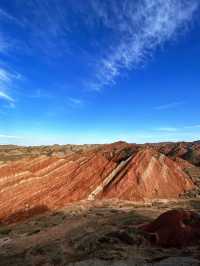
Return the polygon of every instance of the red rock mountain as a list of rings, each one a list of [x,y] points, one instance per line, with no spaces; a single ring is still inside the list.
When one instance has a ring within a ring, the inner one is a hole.
[[[162,153],[173,158],[174,158],[178,157],[188,161],[194,165],[199,166],[200,166],[200,141],[196,141],[194,142],[188,142],[168,143],[164,143],[150,144],[150,146]]]
[[[126,200],[141,201],[146,201],[156,199],[166,199],[177,198],[182,194],[195,188],[195,185],[189,175],[185,172],[184,167],[192,164],[180,159],[173,159],[159,152],[160,148],[155,148],[121,142],[108,145],[101,145],[90,148],[67,153],[62,156],[54,154],[50,156],[46,155],[38,156],[24,156],[20,159],[13,161],[5,161],[0,164],[0,220],[12,222],[49,209],[52,210],[65,206],[65,204],[81,200],[92,200],[104,198],[117,198]]]
[[[136,156],[134,157],[123,171],[105,190],[102,196],[108,198],[116,197],[121,199],[132,200],[138,200],[172,198],[176,198],[182,193],[193,188],[193,182],[191,181],[178,163],[170,159],[164,155],[157,152],[151,149],[146,149],[138,152]]]

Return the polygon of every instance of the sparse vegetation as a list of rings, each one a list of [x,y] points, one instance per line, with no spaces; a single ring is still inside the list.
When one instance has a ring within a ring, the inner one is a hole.
[[[33,235],[38,233],[42,230],[38,228],[39,229],[33,229],[32,231],[28,232],[28,235]]]
[[[52,258],[52,261],[53,265],[60,265],[62,261],[62,259],[60,255],[59,254],[55,254]]]
[[[11,229],[7,227],[3,226],[4,227],[0,227],[0,237],[1,237],[4,236],[2,237],[9,235],[9,234],[11,231]]]
[[[125,226],[132,225],[142,222],[142,217],[140,216],[138,216],[137,212],[130,212],[121,216],[120,217],[120,223]],[[146,220],[145,218],[144,220]]]
[[[45,253],[44,249],[39,245],[37,246],[35,246],[31,251],[31,252],[33,255],[37,255],[40,254],[41,255]]]

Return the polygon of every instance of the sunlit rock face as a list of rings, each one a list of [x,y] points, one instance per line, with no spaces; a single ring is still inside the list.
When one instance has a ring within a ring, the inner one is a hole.
[[[192,189],[194,185],[192,181],[182,169],[181,165],[162,154],[161,154],[150,148],[139,151],[137,154],[130,162],[127,166],[119,175],[105,190],[102,196],[108,198],[117,197],[121,199],[132,200],[146,200],[153,199],[172,198],[176,198],[185,191]]]

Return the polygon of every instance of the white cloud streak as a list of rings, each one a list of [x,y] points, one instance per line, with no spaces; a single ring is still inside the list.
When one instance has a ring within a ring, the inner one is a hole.
[[[170,103],[157,106],[154,107],[155,110],[164,110],[173,109],[178,107],[185,104],[183,103],[185,102],[172,102]]]
[[[6,52],[9,46],[2,33],[0,31],[0,54],[2,54]]]
[[[187,125],[180,127],[176,127],[164,126],[158,127],[152,130],[155,131],[165,133],[169,133],[174,134],[172,133],[176,134],[176,133],[180,134],[182,131],[182,133],[186,133],[191,132],[191,129],[193,133],[195,136],[195,132],[199,132],[200,128],[200,125],[198,124],[194,125]]]
[[[197,125],[186,126],[183,128],[188,129],[200,129],[200,124],[195,124]]]
[[[156,131],[160,131],[169,132],[174,132],[178,131],[178,129],[174,127],[160,127],[162,128],[157,128]]]
[[[6,19],[8,21],[13,22],[19,25],[19,26],[23,26],[23,23],[22,23],[16,18],[8,13],[4,10],[0,8],[0,21],[2,18],[2,20]]]
[[[2,68],[0,68],[0,81],[3,82],[7,83],[11,82],[12,77],[13,75],[11,73],[6,70]]]
[[[132,1],[128,0],[122,1],[113,1],[102,4],[100,1],[92,1],[92,6],[97,15],[106,28],[108,28],[113,32],[114,40],[112,46],[110,46],[104,56],[97,65],[97,71],[94,80],[91,84],[94,89],[98,90],[105,86],[116,82],[116,78],[119,77],[124,69],[131,69],[143,65],[152,55],[156,48],[162,45],[166,42],[176,37],[180,30],[186,29],[199,5],[198,0],[150,0]]]
[[[0,134],[0,138],[14,139],[20,139],[23,137],[12,135]]]
[[[69,97],[68,100],[69,105],[73,107],[82,107],[84,103],[84,101],[82,99],[78,98]]]
[[[56,57],[61,55],[68,50],[68,42],[67,33],[69,32],[68,13],[67,6],[65,0],[59,0],[61,1],[54,0],[48,1],[50,0],[31,0],[29,1],[23,0],[19,1],[13,1],[12,6],[18,11],[12,14],[11,10],[8,11],[0,7],[0,52],[6,52],[9,50],[21,53],[25,53],[29,54],[35,51],[36,49],[44,54],[52,57]],[[14,35],[13,37],[12,33],[6,32],[4,26],[8,25],[16,28],[20,32],[24,32],[28,38],[24,40]]]
[[[53,57],[57,57],[63,55],[68,49],[68,34],[69,30],[68,15],[67,17],[68,12],[66,4],[63,0],[59,1],[55,0],[50,1],[48,0],[34,0],[26,1],[22,0],[18,6],[19,8],[23,2],[24,13],[22,17],[24,26],[30,33],[30,38],[29,47],[33,49],[37,48],[45,55]],[[32,19],[30,22],[30,16]]]
[[[14,102],[14,99],[12,97],[5,93],[0,91],[0,98],[7,101],[12,102]]]
[[[8,102],[9,102],[9,107],[13,108],[15,105],[14,106],[15,99],[11,96],[10,95],[14,81],[21,79],[21,75],[19,74],[0,67],[0,99],[2,99]]]

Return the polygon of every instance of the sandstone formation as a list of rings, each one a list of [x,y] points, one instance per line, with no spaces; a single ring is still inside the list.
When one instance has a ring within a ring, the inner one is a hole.
[[[162,154],[158,153],[152,149],[145,149],[138,152],[137,154],[130,162],[127,166],[105,190],[102,197],[111,198],[116,197],[121,199],[132,200],[157,199],[162,198],[176,198],[182,193],[186,191],[191,190],[194,186],[192,181],[177,163]]]
[[[113,144],[87,148],[69,152],[64,155],[40,155],[32,157],[28,156],[21,159],[4,162],[0,165],[0,221],[14,222],[39,213],[49,210],[59,209],[69,203],[86,199],[91,200],[107,198],[113,198],[136,201],[147,201],[157,199],[168,199],[180,197],[182,194],[195,188],[195,185],[190,175],[184,171],[186,163],[180,163],[160,153],[155,148],[132,144],[128,144],[124,142],[118,142]]]

